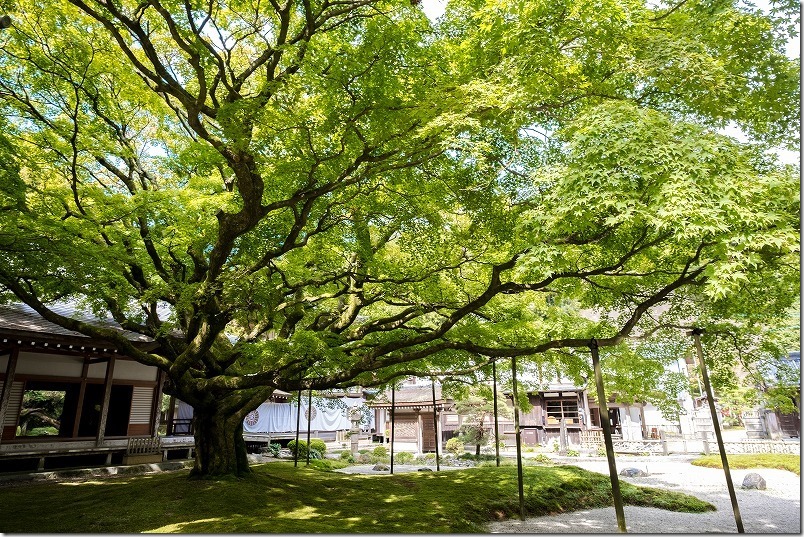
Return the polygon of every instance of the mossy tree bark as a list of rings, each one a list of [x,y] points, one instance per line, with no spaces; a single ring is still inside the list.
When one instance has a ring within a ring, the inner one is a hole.
[[[243,422],[240,413],[233,415],[213,409],[209,411],[196,409],[194,420],[195,426],[194,433],[196,449],[195,454],[195,464],[190,476],[199,477],[214,477],[228,475],[245,475],[251,472],[248,464],[246,446],[243,436]]]

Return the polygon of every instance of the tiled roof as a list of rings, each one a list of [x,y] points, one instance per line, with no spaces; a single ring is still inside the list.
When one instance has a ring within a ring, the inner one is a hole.
[[[73,338],[89,338],[81,333],[66,329],[42,318],[37,312],[25,304],[14,303],[0,305],[0,333],[16,333],[29,334],[33,336],[65,336]],[[111,318],[102,319],[90,313],[78,309],[74,303],[59,303],[47,306],[53,311],[63,316],[79,320],[98,327],[114,329],[123,333],[130,341],[143,342],[152,341],[147,336],[124,330]]]
[[[394,395],[394,400],[395,406],[407,406],[419,404],[428,405],[432,405],[433,399],[432,387],[428,386],[410,386],[397,389]],[[391,399],[391,390],[388,390],[376,396],[369,404],[371,406],[385,406],[390,405]],[[435,390],[435,398],[438,403],[444,403],[442,396],[441,386],[436,383]]]

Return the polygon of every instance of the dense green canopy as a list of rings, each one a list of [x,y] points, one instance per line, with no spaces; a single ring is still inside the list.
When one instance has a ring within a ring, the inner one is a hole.
[[[793,2],[773,16],[723,0],[683,0],[677,4],[635,1],[455,0],[436,24],[407,0],[210,1],[24,0],[8,11],[15,24],[0,35],[0,158],[0,290],[6,300],[23,300],[56,324],[116,342],[121,352],[167,372],[169,391],[195,407],[198,473],[246,472],[242,418],[275,390],[381,385],[406,372],[467,372],[500,357],[586,347],[593,336],[605,347],[665,326],[782,312],[798,292],[799,205],[797,171],[779,164],[766,152],[773,146],[797,147],[799,64],[783,54]],[[125,328],[153,337],[161,346],[148,354],[117,335],[55,314],[46,304],[66,297],[111,315]],[[730,124],[742,129],[752,141],[742,144],[718,132]]]

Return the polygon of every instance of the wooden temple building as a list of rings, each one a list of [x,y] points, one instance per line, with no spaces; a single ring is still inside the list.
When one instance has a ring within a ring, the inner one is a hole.
[[[157,368],[141,364],[117,353],[113,345],[108,342],[94,340],[46,321],[29,307],[20,304],[0,305],[0,423],[2,427],[0,438],[0,471],[18,471],[52,469],[79,465],[124,464],[161,461],[171,446],[163,446],[157,434],[163,379]],[[132,342],[146,349],[155,343],[140,334],[125,331],[112,321],[84,314],[70,304],[57,307],[59,314],[119,330]],[[189,446],[176,446],[186,451]]]

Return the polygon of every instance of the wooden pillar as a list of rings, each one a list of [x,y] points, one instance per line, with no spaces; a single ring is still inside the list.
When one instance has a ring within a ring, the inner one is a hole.
[[[423,422],[421,414],[421,409],[416,410],[417,434],[416,436],[417,452],[423,455],[424,454],[423,447]]]
[[[596,340],[592,338],[590,345],[597,390],[601,423],[603,431],[612,488],[612,492],[619,532],[627,532],[622,499],[614,455],[611,427],[602,378],[602,373],[599,362],[598,345]]]
[[[730,497],[738,533],[745,533],[737,500],[732,480],[728,461],[716,412],[714,397],[700,341],[700,335],[705,331],[699,328],[695,328],[688,334],[693,336],[694,343],[698,355],[699,363],[708,401],[718,447]],[[708,451],[708,440],[704,438],[705,445]]]
[[[495,443],[496,465],[498,468],[500,465],[500,440],[499,435],[498,412],[497,387],[496,358],[492,363],[493,385],[493,398],[494,420],[494,433]]]
[[[169,401],[168,413],[166,418],[167,422],[166,433],[167,436],[171,436],[175,434],[175,428],[174,419],[175,413],[176,399],[174,395],[171,395]]]
[[[0,394],[0,443],[2,442],[2,438],[7,410],[10,405],[10,398],[18,360],[19,352],[19,347],[14,347],[10,352],[5,374],[3,385],[2,394]]]
[[[89,358],[85,356],[82,370],[81,379],[77,401],[77,406],[72,434],[73,439],[78,436],[79,427],[82,415],[84,401],[86,388],[89,363]]]
[[[152,420],[151,437],[157,437],[160,423],[161,409],[161,403],[163,392],[165,376],[165,372],[160,369],[157,374],[157,384],[154,389]]]
[[[520,516],[521,520],[525,521],[524,500],[524,491],[521,446],[521,435],[519,417],[519,407],[517,390],[516,371],[516,358],[512,357],[511,363],[512,371],[513,392],[514,414],[515,436],[517,460],[518,488],[520,511]]]
[[[584,413],[584,417],[582,430],[588,430],[591,426],[591,410],[589,407],[588,393],[585,387],[583,391]]]
[[[100,421],[97,433],[96,441],[96,445],[99,446],[103,444],[107,418],[112,386],[115,361],[114,355],[108,359],[104,387],[104,394],[101,409]]]

